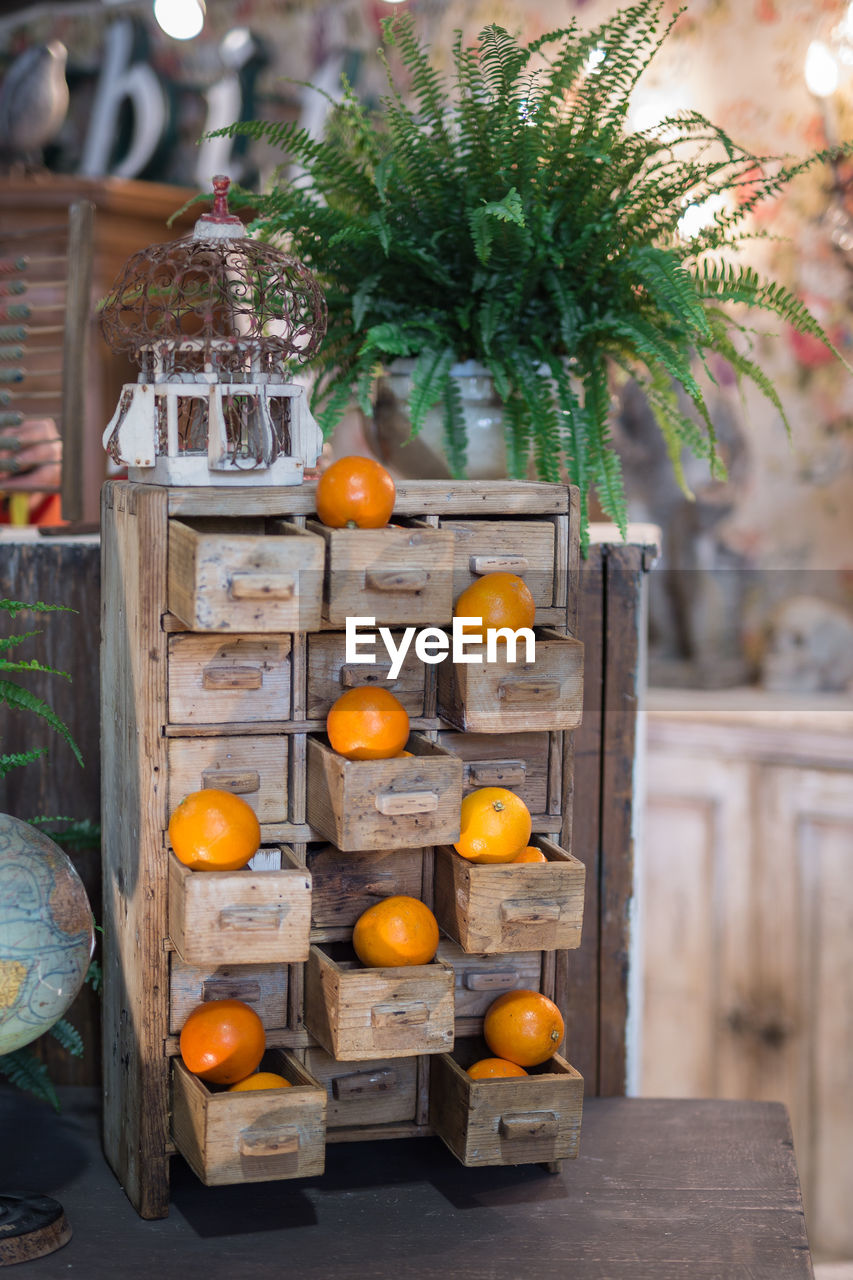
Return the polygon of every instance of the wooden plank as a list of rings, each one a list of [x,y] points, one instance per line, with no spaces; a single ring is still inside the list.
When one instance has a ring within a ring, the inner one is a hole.
[[[94,204],[87,200],[79,200],[70,206],[68,225],[68,268],[65,305],[66,315],[63,335],[61,432],[62,438],[61,508],[63,519],[72,522],[83,521],[85,513],[83,478],[86,473],[85,440],[86,415],[85,404],[87,349],[90,332],[89,319],[92,292]]]
[[[602,695],[603,691],[603,621],[604,599],[603,554],[600,547],[592,547],[580,571],[577,635],[584,645],[584,694],[581,726],[565,739],[574,741],[573,768],[563,768],[563,827],[560,841],[586,868],[582,938],[580,947],[557,958],[554,995],[566,1022],[566,1053],[583,1077],[587,1095],[598,1093],[599,1069],[599,901]]]
[[[160,731],[165,709],[166,639],[159,625],[166,588],[166,493],[159,488],[111,483],[104,486],[102,516],[103,548],[101,701],[103,832],[104,1057],[104,1151],[131,1201],[143,1218],[164,1217],[168,1211],[168,1063],[161,1049],[167,1033],[168,957],[162,946],[167,906],[167,866],[161,837],[167,821],[167,744]]]

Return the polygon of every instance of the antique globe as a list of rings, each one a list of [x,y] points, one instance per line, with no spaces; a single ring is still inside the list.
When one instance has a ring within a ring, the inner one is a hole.
[[[94,947],[94,931],[91,908],[82,882],[69,858],[50,837],[28,823],[0,813],[0,1054],[10,1053],[41,1036],[64,1014],[82,987]]]

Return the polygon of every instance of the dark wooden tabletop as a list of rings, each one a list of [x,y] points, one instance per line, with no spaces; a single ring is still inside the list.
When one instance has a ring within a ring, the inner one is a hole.
[[[99,1100],[94,1089],[64,1088],[61,1116],[9,1087],[0,1088],[0,1192],[43,1192],[60,1200],[74,1232],[71,1242],[51,1256],[15,1268],[22,1280],[55,1280],[76,1274],[89,1280],[253,1280],[286,1276],[306,1280],[655,1280],[793,1280],[813,1276],[788,1116],[779,1103],[591,1098],[584,1105],[580,1157],[555,1175],[538,1166],[470,1170],[462,1167],[436,1138],[328,1146],[325,1175],[308,1180],[205,1189],[179,1158],[174,1161],[170,1218],[150,1223],[139,1220],[102,1157],[98,1138]]]

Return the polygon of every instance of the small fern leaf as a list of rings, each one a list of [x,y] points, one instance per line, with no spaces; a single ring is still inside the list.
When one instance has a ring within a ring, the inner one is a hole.
[[[460,479],[465,476],[467,467],[467,435],[462,396],[458,381],[451,376],[446,380],[442,405],[443,410],[442,423],[445,450],[453,478]]]
[[[81,1034],[73,1025],[64,1018],[59,1018],[49,1030],[49,1034],[58,1042],[63,1049],[71,1055],[78,1058],[83,1056],[84,1046]]]
[[[60,1111],[59,1101],[49,1075],[47,1066],[37,1056],[31,1046],[26,1046],[0,1056],[0,1074],[4,1075],[11,1083],[23,1091],[29,1092],[39,1099],[48,1103],[58,1112]]]
[[[454,362],[454,354],[451,347],[437,350],[428,348],[422,351],[416,361],[412,374],[412,388],[409,399],[409,415],[412,428],[412,436],[417,435],[424,423],[427,412],[444,397],[446,384],[450,375],[450,370]]]

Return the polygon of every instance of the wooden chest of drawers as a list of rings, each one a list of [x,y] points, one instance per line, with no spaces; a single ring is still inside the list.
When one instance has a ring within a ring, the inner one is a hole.
[[[571,857],[572,731],[580,722],[583,653],[576,636],[578,554],[576,494],[563,486],[502,482],[400,483],[386,557],[381,537],[318,527],[311,483],[292,489],[174,489],[116,481],[105,485],[102,512],[102,772],[105,962],[104,1023],[105,1149],[138,1213],[151,1219],[168,1213],[170,1157],[178,1150],[206,1183],[310,1176],[320,1171],[326,1142],[438,1133],[465,1164],[554,1161],[577,1153],[583,1081],[563,1059],[525,1096],[509,1090],[483,1111],[483,1088],[469,1089],[464,1069],[491,999],[514,986],[555,994],[555,954],[580,942],[584,866]],[[346,662],[343,629],[347,615],[377,615],[377,626],[447,626],[455,598],[477,575],[503,569],[531,578],[544,665],[460,684],[451,670],[408,657],[393,680],[381,655],[372,667]],[[179,1058],[179,1028],[195,1003],[225,995],[247,1000],[265,1021],[268,1051],[294,1086],[286,1096],[216,1093],[188,1074]],[[236,791],[258,812],[263,846],[250,868],[238,873],[189,873],[169,852],[169,815],[184,794],[209,785]],[[505,786],[525,797],[548,865],[534,894],[529,869],[488,882],[488,868],[454,867],[460,797],[485,784]],[[359,970],[348,957],[353,921],[368,905],[398,891],[420,897],[437,911],[444,933],[437,960],[424,971]],[[325,714],[340,691],[361,683],[382,683],[400,696],[412,719],[411,756],[351,771],[325,740]]]

